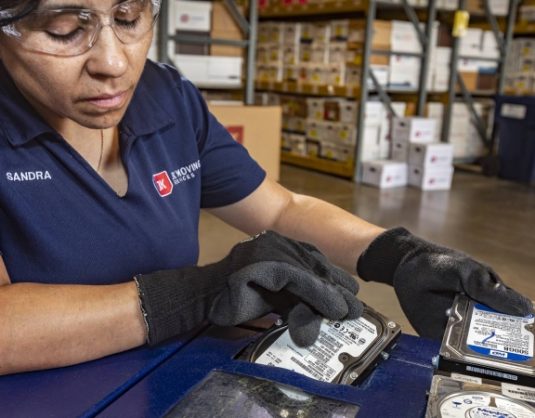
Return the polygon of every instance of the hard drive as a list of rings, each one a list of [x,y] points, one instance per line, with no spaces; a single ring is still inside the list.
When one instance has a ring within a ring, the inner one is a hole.
[[[454,378],[441,375],[435,375],[432,381],[425,418],[482,418],[486,417],[501,418],[535,418],[535,405],[525,400],[535,400],[535,389],[505,383],[491,382],[470,376],[458,375]]]
[[[309,347],[303,348],[296,345],[291,339],[286,324],[277,324],[260,338],[247,353],[248,360],[255,363],[280,367],[295,371],[304,375],[321,381],[342,384],[353,384],[362,379],[363,375],[381,360],[388,357],[386,350],[390,348],[401,331],[399,325],[365,305],[363,314],[359,319],[342,321],[324,320],[321,325],[320,334],[315,343]]]
[[[438,363],[438,369],[451,372],[455,372],[528,386],[535,386],[535,361],[534,357],[535,345],[535,319],[533,315],[518,317],[499,313],[460,294],[453,304],[441,347]]]

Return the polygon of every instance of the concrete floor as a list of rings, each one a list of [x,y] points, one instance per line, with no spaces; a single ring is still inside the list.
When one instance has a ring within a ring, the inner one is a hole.
[[[399,188],[382,191],[368,186],[357,185],[349,181],[290,166],[282,165],[280,183],[293,191],[318,197],[337,205],[373,223],[386,227],[402,225],[423,238],[461,250],[492,266],[508,285],[535,300],[535,188],[502,180],[487,178],[477,174],[455,173],[452,190],[424,192],[413,188]],[[222,258],[234,244],[245,236],[207,213],[201,215],[200,235],[201,247],[200,263],[202,264]],[[393,290],[385,285],[361,282],[360,299],[400,324],[405,333],[414,334],[413,330],[402,313]]]

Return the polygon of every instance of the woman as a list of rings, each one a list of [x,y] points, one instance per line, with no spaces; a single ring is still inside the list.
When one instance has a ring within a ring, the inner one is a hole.
[[[503,312],[524,315],[532,311],[530,301],[505,286],[491,270],[463,254],[425,242],[401,228],[385,231],[325,202],[292,193],[271,180],[208,112],[197,90],[171,68],[146,61],[160,1],[71,0],[65,9],[54,0],[26,1],[0,0],[0,247],[0,374],[63,366],[101,357],[147,343],[154,344],[191,329],[207,318],[218,325],[234,325],[274,310],[287,314],[292,337],[303,346],[315,341],[322,315],[334,319],[358,317],[363,305],[354,297],[359,287],[350,275],[331,265],[316,248],[278,234],[314,244],[332,261],[352,273],[357,269],[361,278],[393,284],[410,321],[420,334],[440,338],[445,322],[444,312],[460,291]],[[226,258],[212,265],[197,268],[199,209],[206,208],[226,222],[250,234],[274,230],[236,246]]]

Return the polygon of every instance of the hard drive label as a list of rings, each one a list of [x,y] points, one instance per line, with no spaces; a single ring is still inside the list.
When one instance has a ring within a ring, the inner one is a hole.
[[[332,321],[324,320],[321,325],[319,337],[312,346],[302,348],[295,345],[291,339],[288,329],[268,348],[258,358],[255,362],[261,364],[280,367],[295,371],[321,381],[332,382],[339,373],[344,369],[344,365],[338,358],[340,354],[346,353],[355,358],[359,358],[378,337],[377,327],[369,321],[362,317],[356,320],[341,321]]]
[[[479,377],[469,376],[464,374],[458,373],[451,373],[451,378],[458,381],[470,383],[481,384],[483,380]]]
[[[502,392],[503,394],[512,398],[517,399],[524,401],[531,402],[535,402],[535,389],[524,386],[514,385],[512,384],[502,383],[501,388],[502,386]]]
[[[440,418],[457,418],[461,417],[474,418],[533,418],[533,409],[501,396],[483,392],[460,392],[447,397],[441,402],[440,409]]]
[[[498,313],[480,304],[475,304],[473,311],[470,326],[466,342],[469,348],[480,354],[518,362],[527,361],[533,358],[534,337],[533,333],[527,330],[526,326],[534,324],[535,320],[532,316],[522,318]]]

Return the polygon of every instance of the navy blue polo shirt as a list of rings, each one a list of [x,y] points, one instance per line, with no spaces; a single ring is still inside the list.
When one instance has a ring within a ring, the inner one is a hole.
[[[0,62],[0,250],[12,282],[107,284],[128,281],[135,274],[196,264],[198,259],[198,223],[201,208],[218,207],[237,202],[252,193],[265,178],[265,173],[243,148],[209,112],[198,90],[172,68],[148,61],[131,103],[120,125],[120,153],[129,178],[127,193],[121,198],[62,137],[43,121],[20,94]]]

